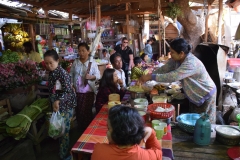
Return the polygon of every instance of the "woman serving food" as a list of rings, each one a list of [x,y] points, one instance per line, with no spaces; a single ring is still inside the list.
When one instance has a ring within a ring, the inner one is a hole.
[[[205,112],[209,115],[211,123],[216,123],[216,87],[213,81],[206,70],[202,62],[190,52],[191,48],[189,44],[185,40],[181,38],[177,38],[170,43],[170,47],[171,57],[172,57],[165,65],[158,69],[152,74],[144,75],[140,78],[139,82],[143,83],[149,80],[155,80],[161,82],[171,82],[180,81],[183,89],[186,96],[190,102],[189,106],[190,108],[190,112],[196,113],[200,113]]]

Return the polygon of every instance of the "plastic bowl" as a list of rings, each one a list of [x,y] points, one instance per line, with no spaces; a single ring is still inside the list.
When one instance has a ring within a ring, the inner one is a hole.
[[[134,105],[143,105],[147,106],[148,104],[148,100],[144,98],[138,98],[134,100]]]
[[[187,114],[183,114],[179,115],[176,119],[178,122],[178,126],[183,130],[189,133],[194,133],[194,130],[196,122],[200,117],[200,114],[193,113],[189,113]]]
[[[152,99],[153,103],[166,103],[167,101],[167,97],[163,96],[153,96]]]
[[[216,140],[223,144],[228,145],[238,145],[240,142],[240,130],[232,126],[226,125],[220,125],[215,128],[216,132]]]
[[[134,109],[135,108],[139,111],[146,111],[147,110],[147,106],[146,108],[147,105],[134,105]]]

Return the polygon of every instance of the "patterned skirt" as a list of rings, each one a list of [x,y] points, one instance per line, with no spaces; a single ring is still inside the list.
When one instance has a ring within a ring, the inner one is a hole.
[[[190,112],[193,113],[198,113],[200,114],[204,112],[208,114],[209,115],[209,119],[212,124],[215,124],[216,122],[216,91],[211,97],[204,102],[201,106],[197,106],[194,104],[190,102],[189,103]]]
[[[90,92],[88,93],[77,93],[77,105],[75,109],[76,109],[76,117],[79,128],[84,131],[89,125],[93,119],[94,115],[93,117],[92,109],[94,104],[94,99],[95,97],[94,92]]]

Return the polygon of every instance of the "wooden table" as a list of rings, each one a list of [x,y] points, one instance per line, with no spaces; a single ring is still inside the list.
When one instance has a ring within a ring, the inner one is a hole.
[[[71,150],[72,151],[72,155],[74,160],[81,160],[85,158],[83,156],[92,154],[94,147],[95,143],[108,143],[107,134],[107,124],[108,112],[107,105],[104,105],[100,111],[88,127],[77,141]],[[159,141],[162,145],[163,156],[166,157],[170,157],[168,158],[173,159],[172,146],[172,139],[171,128],[169,124],[168,128],[168,132],[167,134],[163,136],[162,140]]]
[[[176,127],[172,129],[173,143],[173,148],[175,160],[224,160],[230,160],[230,159],[227,154],[227,150],[233,146],[227,146],[222,144],[215,140],[216,134],[215,129],[216,125],[212,125],[213,132],[211,134],[211,144],[207,146],[202,146],[198,145],[193,142],[193,134],[190,134],[183,131],[178,127]]]

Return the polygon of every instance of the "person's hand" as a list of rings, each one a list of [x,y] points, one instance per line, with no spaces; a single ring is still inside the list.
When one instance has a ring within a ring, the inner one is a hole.
[[[117,82],[120,86],[123,86],[123,81],[120,79],[118,79]]]
[[[72,86],[73,92],[76,93],[76,90],[73,84]]]
[[[86,74],[86,77],[84,77],[88,80],[94,80],[95,78],[95,76],[94,75]]]
[[[147,75],[143,75],[140,77],[138,82],[142,84],[146,82],[147,81],[148,81],[152,79],[152,75],[150,74],[145,74]]]
[[[59,110],[59,105],[60,101],[58,100],[56,100],[53,104],[53,111],[56,112]]]
[[[143,134],[145,135],[143,140],[146,144],[146,142],[151,135],[152,133],[152,128],[150,127],[145,127],[144,130],[145,133]]]

